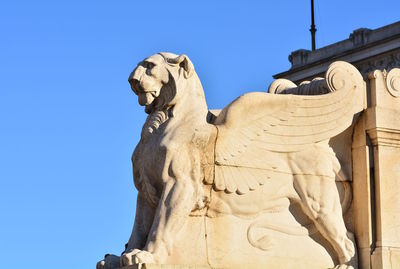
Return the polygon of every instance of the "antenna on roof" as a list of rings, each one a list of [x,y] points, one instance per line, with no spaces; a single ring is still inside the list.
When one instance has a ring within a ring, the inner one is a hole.
[[[310,29],[312,41],[312,51],[314,51],[316,46],[315,45],[315,34],[317,30],[315,26],[314,19],[314,0],[311,0],[311,27]]]

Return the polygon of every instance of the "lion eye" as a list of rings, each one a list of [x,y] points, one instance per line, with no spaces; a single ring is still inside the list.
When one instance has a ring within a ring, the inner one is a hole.
[[[148,69],[152,69],[155,65],[154,63],[149,62],[145,62],[144,61],[143,66]]]

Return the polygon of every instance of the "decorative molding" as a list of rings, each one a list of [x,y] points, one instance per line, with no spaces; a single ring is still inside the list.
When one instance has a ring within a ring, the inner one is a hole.
[[[391,95],[395,97],[399,97],[400,95],[400,69],[398,68],[394,68],[396,69],[392,69],[389,73],[387,73],[386,81],[386,85],[388,90]],[[399,56],[400,58],[400,53]]]
[[[378,127],[373,129],[367,130],[367,132],[371,140],[373,146],[387,146],[391,147],[400,148],[400,130],[385,128]]]
[[[381,57],[370,60],[357,66],[359,70],[363,75],[371,72],[375,70],[381,70],[385,69],[385,70],[389,71],[394,68],[399,67],[400,67],[400,51],[393,53],[381,58]]]

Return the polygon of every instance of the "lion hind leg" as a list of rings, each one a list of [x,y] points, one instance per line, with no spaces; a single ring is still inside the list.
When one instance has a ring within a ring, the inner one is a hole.
[[[302,180],[297,180],[296,185],[295,183],[296,190],[300,197],[300,203],[304,212],[314,223],[321,235],[331,244],[337,255],[340,264],[346,264],[351,266],[357,264],[357,260],[355,246],[354,242],[349,237],[343,218],[339,195],[333,178],[327,177],[308,177],[303,176]]]
[[[344,223],[342,219],[340,221],[338,218],[342,218],[341,214],[337,214],[336,212],[324,211],[326,209],[322,208],[317,214],[317,218],[313,220],[317,228],[320,232],[330,243],[336,252],[339,260],[340,264],[345,264],[350,262],[355,256],[355,248],[354,244],[347,235],[347,231]]]

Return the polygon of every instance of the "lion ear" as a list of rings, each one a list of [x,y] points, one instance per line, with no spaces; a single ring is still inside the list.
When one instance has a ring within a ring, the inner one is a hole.
[[[174,64],[179,64],[180,70],[180,72],[184,71],[183,72],[185,78],[189,78],[193,75],[194,69],[194,67],[192,63],[188,57],[184,54],[183,54],[173,59],[169,59],[168,62]]]

